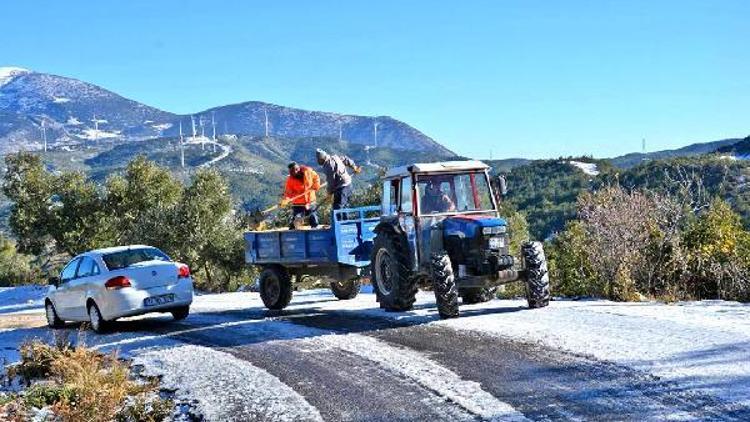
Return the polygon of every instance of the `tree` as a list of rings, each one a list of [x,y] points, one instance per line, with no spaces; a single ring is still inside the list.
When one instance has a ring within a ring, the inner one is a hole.
[[[170,216],[182,195],[183,187],[167,170],[139,156],[128,164],[124,175],[110,177],[106,184],[107,194],[105,204],[106,210],[112,214],[115,234],[115,243],[122,244],[144,243],[166,249],[175,233],[169,223]]]
[[[18,239],[17,248],[22,252],[37,254],[41,254],[51,239],[48,227],[49,208],[52,204],[51,200],[53,191],[53,176],[46,171],[40,157],[31,153],[22,152],[6,156],[6,172],[4,176],[3,192],[13,203],[11,210],[9,222],[12,231]]]
[[[65,173],[55,178],[53,183],[54,197],[54,202],[48,209],[48,230],[56,245],[59,250],[73,256],[89,250],[113,244],[115,238],[112,222],[114,214],[107,211],[101,192],[94,183],[87,180],[83,173]]]

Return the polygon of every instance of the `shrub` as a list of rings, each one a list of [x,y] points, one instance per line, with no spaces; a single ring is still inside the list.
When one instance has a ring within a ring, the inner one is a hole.
[[[38,341],[33,341],[21,345],[21,362],[7,369],[9,378],[21,377],[28,384],[35,381],[22,395],[22,400],[15,399],[13,403],[15,414],[23,414],[32,407],[41,408],[49,405],[57,418],[62,421],[153,421],[162,420],[171,413],[172,405],[171,401],[161,399],[155,394],[156,383],[139,383],[132,378],[127,364],[117,359],[115,354],[108,355],[80,346],[74,348],[70,347],[50,346]]]

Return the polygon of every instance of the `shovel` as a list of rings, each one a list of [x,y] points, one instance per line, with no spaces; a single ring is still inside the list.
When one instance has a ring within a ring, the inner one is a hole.
[[[251,229],[256,230],[264,230],[266,221],[271,213],[276,210],[281,208],[281,204],[277,204],[264,210],[257,209],[251,213],[247,214],[247,223]],[[288,203],[292,203],[294,200],[302,197],[311,191],[308,190],[300,194],[288,199]],[[324,188],[328,184],[324,183],[320,185],[320,189]]]

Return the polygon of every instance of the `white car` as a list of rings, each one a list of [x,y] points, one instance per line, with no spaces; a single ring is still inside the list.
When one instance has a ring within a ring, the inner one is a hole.
[[[118,318],[156,312],[171,312],[176,320],[187,318],[193,297],[193,283],[189,267],[185,264],[173,262],[166,254],[154,247],[138,245],[95,250],[76,256],[64,268],[58,277],[51,277],[45,301],[45,308],[48,325],[53,328],[61,327],[65,321],[90,322],[93,331],[102,332],[108,328],[108,323]]]

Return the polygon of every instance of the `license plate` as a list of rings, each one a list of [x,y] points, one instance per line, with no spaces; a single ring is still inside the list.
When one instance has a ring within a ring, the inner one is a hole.
[[[144,306],[156,306],[174,302],[174,294],[167,294],[163,295],[150,297],[144,299]]]
[[[489,239],[489,248],[494,250],[498,250],[504,247],[505,245],[504,238],[500,237],[494,237]]]

